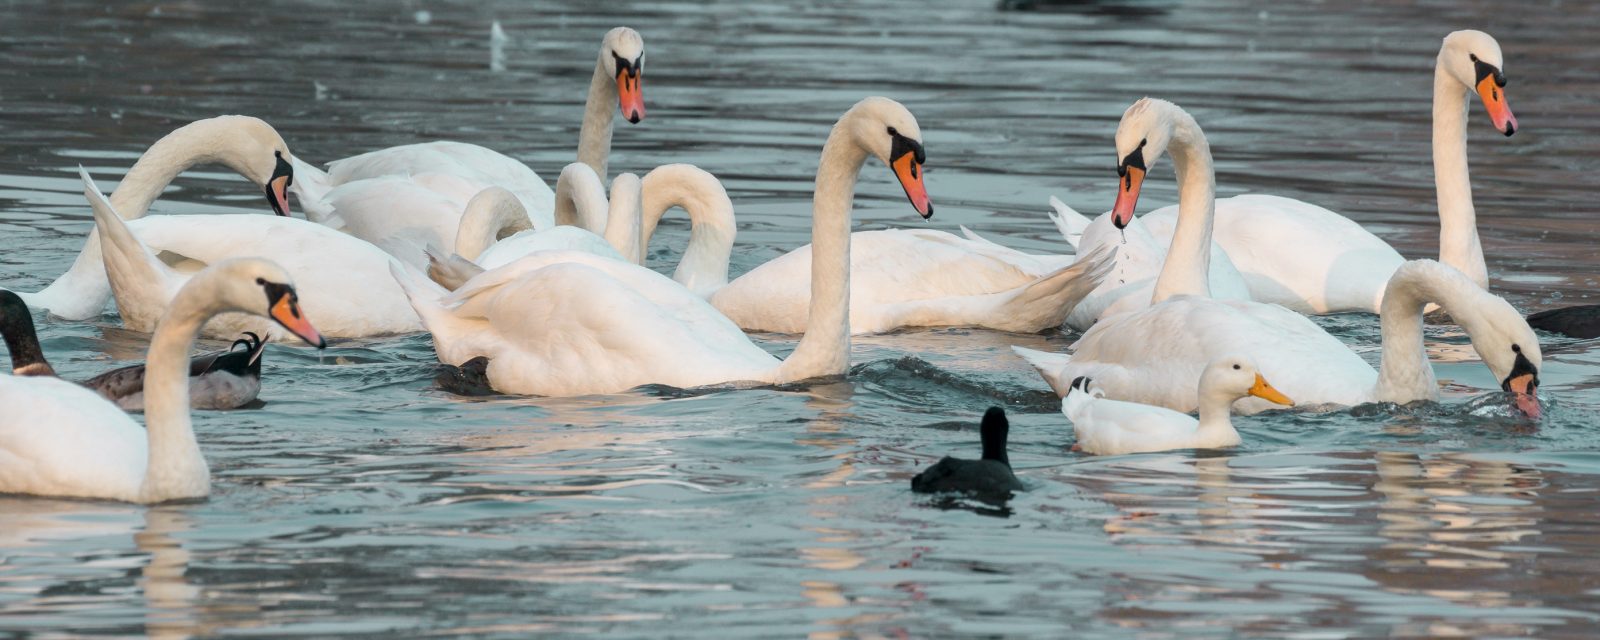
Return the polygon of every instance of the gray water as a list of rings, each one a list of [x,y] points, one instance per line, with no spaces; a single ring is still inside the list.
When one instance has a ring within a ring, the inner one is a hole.
[[[1600,356],[1591,343],[1546,337],[1542,423],[1509,420],[1495,383],[1454,327],[1429,327],[1429,346],[1445,389],[1442,404],[1242,418],[1239,449],[1094,458],[1070,452],[1071,431],[1046,387],[1007,346],[1062,350],[1076,336],[960,330],[911,331],[856,340],[849,377],[788,388],[684,392],[660,387],[585,399],[461,398],[442,390],[428,336],[340,341],[324,352],[269,346],[261,407],[195,416],[215,486],[209,501],[154,507],[0,497],[0,635],[505,635],[919,637],[960,634],[1157,637],[1588,636],[1600,617],[1600,455],[1593,444]],[[1471,152],[1481,231],[1495,289],[1525,311],[1582,302],[1595,291],[1593,200],[1600,168],[1600,5],[1586,2],[1311,2],[1132,0],[1006,12],[985,1],[703,4],[695,2],[101,3],[0,2],[0,284],[33,291],[67,268],[91,222],[73,172],[82,163],[109,188],[152,140],[186,121],[228,112],[271,121],[299,156],[318,163],[389,145],[444,138],[499,148],[552,178],[571,157],[600,34],[624,23],[645,34],[647,121],[617,128],[612,170],[642,172],[665,162],[693,162],[723,178],[741,221],[735,275],[808,240],[811,178],[828,125],[858,98],[881,93],[906,103],[923,127],[936,218],[920,223],[885,168],[868,164],[857,201],[857,228],[969,226],[1010,246],[1041,253],[1067,250],[1043,214],[1052,193],[1090,214],[1108,209],[1115,179],[1111,134],[1124,107],[1144,94],[1188,107],[1211,136],[1221,195],[1260,191],[1309,200],[1352,216],[1414,258],[1437,252],[1428,124],[1433,55],[1449,30],[1479,27],[1499,37],[1521,132],[1503,139],[1474,105]],[[1004,506],[934,501],[910,494],[907,479],[945,453],[977,456],[976,418],[995,403],[1012,413],[1012,461],[1032,489]],[[147,336],[123,330],[114,315],[79,324],[39,316],[45,349],[65,376],[81,378],[142,355]],[[258,191],[227,171],[210,167],[181,177],[154,213],[267,212]],[[1373,360],[1379,335],[1370,315],[1317,320]],[[658,237],[650,264],[674,265],[688,228],[675,218]],[[510,38],[504,72],[489,71],[488,25],[498,18]],[[1144,210],[1175,200],[1169,164],[1147,182]],[[793,337],[757,336],[777,354],[793,349]]]

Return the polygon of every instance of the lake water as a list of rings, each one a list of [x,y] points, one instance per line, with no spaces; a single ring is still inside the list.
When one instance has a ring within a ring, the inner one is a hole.
[[[916,637],[959,634],[1160,637],[1591,636],[1600,619],[1600,455],[1595,444],[1600,353],[1591,342],[1544,341],[1546,419],[1534,426],[1506,419],[1492,379],[1454,327],[1429,327],[1429,343],[1445,391],[1442,405],[1242,418],[1239,449],[1094,458],[1070,452],[1071,431],[1047,388],[1007,346],[1062,350],[1076,336],[960,330],[913,331],[856,340],[850,377],[791,388],[684,392],[663,388],[579,399],[459,398],[441,390],[428,336],[338,342],[326,351],[270,346],[261,408],[195,417],[215,481],[209,501],[159,507],[0,498],[0,635],[504,635]],[[1481,231],[1495,289],[1527,312],[1592,299],[1596,288],[1594,195],[1600,183],[1600,4],[1574,1],[1413,3],[1126,0],[1007,12],[980,0],[848,3],[494,2],[101,3],[61,0],[0,4],[0,282],[33,291],[67,268],[91,222],[73,172],[83,163],[109,188],[152,140],[188,120],[237,112],[270,120],[300,156],[317,163],[384,146],[441,138],[481,143],[514,155],[550,179],[570,160],[600,34],[622,24],[645,35],[647,121],[616,129],[613,172],[691,161],[723,178],[740,216],[735,275],[808,240],[811,181],[827,126],[861,96],[883,94],[905,102],[923,125],[936,218],[920,223],[886,169],[868,165],[857,201],[857,228],[967,226],[1029,252],[1066,251],[1044,213],[1052,193],[1090,214],[1109,209],[1115,177],[1111,137],[1122,110],[1140,95],[1166,97],[1188,108],[1211,135],[1221,195],[1269,191],[1341,210],[1415,258],[1437,252],[1429,142],[1432,66],[1440,38],[1455,28],[1483,28],[1501,40],[1520,132],[1504,139],[1474,104],[1470,147]],[[976,418],[994,403],[1012,412],[1012,460],[1031,489],[1001,509],[913,497],[907,479],[945,453],[977,456]],[[90,324],[40,319],[45,349],[65,376],[81,378],[142,354],[146,340],[108,315]],[[156,206],[155,213],[266,212],[259,191],[221,168],[185,174]],[[1374,360],[1378,326],[1370,315],[1318,320]],[[651,265],[674,265],[688,226],[674,217],[652,250]],[[1175,200],[1170,163],[1161,163],[1147,185],[1143,211]],[[509,37],[505,72],[489,71],[489,24],[498,18]],[[778,354],[793,348],[792,337],[760,336]]]

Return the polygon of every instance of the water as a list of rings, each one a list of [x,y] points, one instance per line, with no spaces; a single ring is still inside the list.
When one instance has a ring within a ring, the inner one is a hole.
[[[434,386],[438,369],[426,336],[340,342],[325,353],[269,346],[263,407],[195,418],[215,482],[209,501],[152,508],[86,502],[0,499],[0,635],[362,635],[501,634],[923,636],[955,634],[1180,636],[1587,636],[1600,620],[1600,457],[1593,442],[1600,354],[1587,342],[1545,341],[1546,420],[1534,427],[1505,419],[1491,379],[1453,328],[1435,327],[1428,338],[1445,391],[1444,405],[1239,419],[1246,443],[1237,450],[1091,458],[1068,452],[1072,435],[1046,388],[1006,346],[1061,349],[1074,337],[963,330],[913,331],[858,340],[849,378],[791,388],[681,392],[664,388],[579,399],[457,398]],[[1600,162],[1591,2],[1285,3],[1234,0],[1105,2],[1047,12],[1000,12],[989,2],[767,3],[489,3],[101,4],[69,0],[0,7],[0,283],[33,290],[66,268],[90,222],[73,170],[83,163],[109,188],[146,145],[180,123],[225,112],[270,120],[300,156],[320,162],[383,146],[439,138],[479,142],[515,155],[551,179],[570,160],[599,35],[624,23],[646,37],[648,121],[617,129],[613,170],[642,172],[663,162],[695,162],[725,180],[741,220],[734,274],[805,242],[812,171],[828,124],[862,95],[885,94],[908,104],[924,128],[936,219],[919,223],[885,169],[869,164],[858,196],[857,227],[967,225],[1012,246],[1041,253],[1064,249],[1042,214],[1051,193],[1090,213],[1108,208],[1114,184],[1111,133],[1123,108],[1145,94],[1185,105],[1211,135],[1222,196],[1257,190],[1310,200],[1353,216],[1413,257],[1436,252],[1428,125],[1432,58],[1444,33],[1465,26],[1490,30],[1504,45],[1511,103],[1524,128],[1511,140],[1494,135],[1475,105],[1471,150],[1481,231],[1495,287],[1524,311],[1584,302],[1595,292],[1592,205]],[[976,456],[976,418],[993,403],[1013,413],[1013,461],[1032,490],[1005,506],[941,505],[908,493],[909,476],[946,453]],[[146,340],[107,316],[94,323],[42,322],[44,346],[64,375],[81,378],[142,354]],[[159,213],[266,212],[258,191],[221,169],[186,174],[154,208]],[[1375,359],[1376,322],[1355,315],[1318,321]],[[675,218],[652,250],[652,265],[674,264],[687,227]],[[1175,199],[1167,162],[1146,186],[1146,210]],[[504,28],[504,72],[490,71],[490,24]],[[759,336],[777,354],[793,348],[792,338]]]

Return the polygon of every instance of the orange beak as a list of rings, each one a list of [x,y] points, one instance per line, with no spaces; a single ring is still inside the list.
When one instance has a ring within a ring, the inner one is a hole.
[[[1519,411],[1530,419],[1535,420],[1539,419],[1542,413],[1542,409],[1536,394],[1536,388],[1534,384],[1535,376],[1529,372],[1509,379],[1507,386],[1508,390],[1516,394],[1515,399],[1515,405]]]
[[[931,200],[927,193],[923,180],[923,172],[913,153],[905,153],[891,163],[891,167],[903,187],[908,198],[916,211],[925,219],[931,218],[932,212]]]
[[[279,298],[277,302],[272,305],[270,312],[271,317],[287,329],[310,344],[320,349],[326,347],[326,342],[317,330],[303,315],[298,307],[293,295],[285,294]]]
[[[619,98],[619,107],[624,117],[631,123],[636,124],[645,117],[645,108],[642,93],[642,70],[632,69],[624,69],[619,71],[616,80]]]
[[[278,176],[268,182],[265,189],[267,198],[271,207],[276,215],[287,217],[291,215],[287,200],[287,188],[291,179],[287,176]]]
[[[1261,398],[1274,403],[1287,406],[1293,406],[1294,402],[1289,398],[1274,388],[1258,373],[1255,379],[1255,383],[1248,392],[1249,395]]]
[[[1499,85],[1494,75],[1490,74],[1485,76],[1478,82],[1477,91],[1496,129],[1508,137],[1514,134],[1518,127],[1517,121],[1508,104],[1503,85]]]
[[[1145,169],[1135,166],[1126,166],[1119,182],[1119,187],[1114,205],[1112,209],[1112,222],[1119,229],[1125,228],[1132,220],[1142,184],[1146,173]]]

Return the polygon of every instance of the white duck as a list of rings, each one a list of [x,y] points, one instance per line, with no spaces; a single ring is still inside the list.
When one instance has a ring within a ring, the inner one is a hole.
[[[289,212],[285,191],[293,177],[290,163],[293,159],[284,141],[270,125],[256,118],[244,116],[220,116],[190,123],[173,131],[153,144],[126,174],[111,196],[112,204],[130,220],[141,218],[176,176],[193,166],[216,163],[229,167],[264,190],[269,204],[278,215],[287,216]],[[72,320],[84,320],[101,314],[112,293],[102,260],[98,233],[92,229],[83,248],[68,271],[39,293],[18,293],[31,309],[49,309],[52,315]]]
[[[858,172],[870,153],[894,168],[918,212],[928,216],[932,208],[922,183],[920,130],[913,116],[900,104],[885,98],[866,98],[841,117],[828,138],[817,174],[813,234],[818,257],[813,263],[810,329],[790,356],[781,362],[750,341],[741,331],[694,292],[647,268],[577,252],[540,252],[478,276],[441,301],[437,286],[404,273],[396,273],[433,336],[441,362],[458,365],[487,357],[485,373],[492,388],[508,393],[560,396],[619,392],[649,383],[691,387],[741,381],[780,383],[845,373],[850,355],[850,214]]]
[[[1277,303],[1302,313],[1378,312],[1389,277],[1404,260],[1396,250],[1351,220],[1322,207],[1292,199],[1267,195],[1243,195],[1217,201],[1215,238],[1244,276],[1254,300]],[[1482,31],[1465,30],[1451,33],[1443,41],[1435,66],[1433,108],[1433,157],[1440,222],[1440,261],[1455,268],[1487,290],[1488,274],[1477,230],[1467,158],[1467,95],[1477,92],[1496,130],[1508,137],[1517,131],[1517,121],[1507,103],[1502,52],[1496,40]],[[1160,241],[1170,240],[1177,225],[1177,209],[1170,206],[1142,216],[1145,224]],[[1133,190],[1137,196],[1139,178],[1135,177]]]
[[[1073,449],[1097,455],[1113,455],[1181,449],[1209,449],[1235,446],[1243,442],[1230,420],[1233,403],[1250,395],[1279,405],[1292,406],[1293,402],[1270,385],[1247,356],[1232,356],[1213,361],[1201,374],[1198,385],[1199,419],[1162,407],[1105,399],[1089,388],[1093,381],[1085,377],[1074,380],[1062,403],[1062,412],[1073,425],[1077,441]]]
[[[409,333],[421,330],[421,324],[405,300],[404,292],[384,275],[396,260],[370,244],[314,223],[293,218],[245,214],[217,215],[154,216],[126,223],[83,171],[79,170],[103,240],[101,247],[109,279],[125,326],[138,331],[152,331],[177,292],[194,273],[208,265],[241,255],[270,258],[307,283],[301,292],[308,304],[318,309],[326,334],[332,337],[355,337]],[[287,337],[281,328],[244,315],[223,314],[206,325],[203,336],[227,339],[250,330],[276,341]]]
[[[1252,357],[1281,390],[1305,404],[1353,405],[1375,401],[1406,402],[1439,397],[1423,344],[1422,315],[1426,303],[1439,303],[1467,331],[1478,354],[1507,390],[1519,392],[1518,404],[1528,415],[1537,415],[1537,373],[1542,360],[1536,336],[1514,308],[1454,269],[1432,261],[1412,261],[1396,271],[1389,283],[1381,315],[1383,355],[1380,372],[1303,316],[1271,303],[1215,300],[1208,296],[1207,275],[1214,182],[1209,147],[1200,128],[1186,112],[1169,102],[1146,98],[1135,103],[1124,115],[1116,136],[1122,185],[1113,216],[1131,216],[1130,168],[1153,164],[1169,146],[1180,182],[1180,219],[1150,307],[1101,321],[1078,341],[1071,356],[1013,348],[1036,367],[1060,396],[1066,394],[1070,380],[1087,375],[1111,398],[1161,406],[1188,413],[1199,407],[1194,383],[1208,362],[1237,354]],[[1238,408],[1251,414],[1269,408],[1263,400],[1247,399]]]
[[[555,194],[537,174],[521,162],[478,145],[449,141],[436,141],[387,148],[331,162],[326,172],[308,163],[296,161],[294,186],[309,219],[334,226],[349,225],[351,232],[375,244],[399,230],[389,225],[390,199],[372,196],[357,198],[339,188],[358,181],[385,176],[403,180],[422,174],[449,174],[468,181],[472,186],[467,194],[455,193],[462,201],[486,186],[503,186],[520,198],[536,229],[547,229],[554,225]],[[606,176],[614,116],[611,105],[616,104],[631,124],[642,120],[645,113],[642,90],[643,40],[635,30],[620,26],[604,35],[589,90],[579,141],[578,160],[590,166],[599,176]],[[442,206],[433,211],[452,229],[462,213],[459,207]],[[397,195],[391,202],[403,202],[403,196]],[[588,229],[599,234],[601,227]]]
[[[152,503],[206,497],[210,490],[209,469],[194,436],[189,414],[189,352],[203,324],[217,314],[238,313],[271,318],[293,334],[320,348],[324,340],[300,311],[290,275],[268,260],[244,258],[221,262],[195,275],[175,296],[152,337],[148,355],[145,428],[91,390],[57,378],[0,376],[0,444],[0,493]]]

